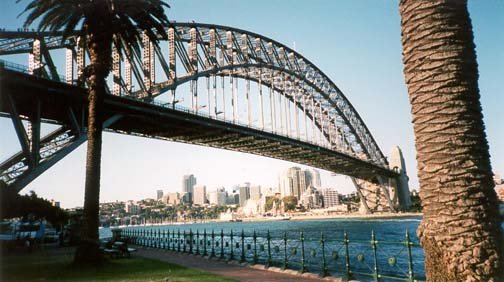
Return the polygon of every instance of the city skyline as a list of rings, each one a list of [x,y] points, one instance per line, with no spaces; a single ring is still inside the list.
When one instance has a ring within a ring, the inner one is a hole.
[[[404,152],[412,190],[418,186],[410,110],[403,79],[400,43],[399,19],[396,2],[363,3],[351,1],[334,4],[329,0],[323,5],[307,5],[294,1],[288,7],[277,1],[268,2],[269,11],[262,11],[265,20],[256,21],[253,12],[262,5],[251,5],[245,2],[212,1],[212,3],[198,3],[202,9],[193,9],[195,2],[170,1],[172,8],[167,12],[171,20],[206,22],[233,26],[264,34],[292,47],[319,66],[344,92],[362,117],[386,155],[392,146],[399,145]],[[177,143],[106,133],[104,137],[101,200],[105,201],[120,198],[141,198],[148,194],[146,187],[172,186],[180,182],[180,176],[190,171],[209,187],[230,186],[245,181],[272,187],[276,181],[278,172],[292,166],[306,167],[291,163],[238,153]],[[494,171],[504,172],[504,137],[499,122],[501,115],[499,106],[504,104],[503,95],[495,82],[504,74],[504,58],[502,52],[496,52],[495,46],[500,46],[504,39],[497,27],[504,25],[502,17],[495,16],[504,10],[503,2],[469,2],[469,9],[473,22],[477,49],[483,110]],[[33,190],[43,197],[60,201],[63,207],[83,205],[85,145],[75,151],[25,188],[22,193]],[[11,121],[0,117],[0,130],[3,136],[0,140],[0,159],[3,160],[19,150]],[[4,2],[0,6],[5,13],[0,22],[2,28],[15,29],[21,27],[22,18],[16,18],[23,6]],[[352,184],[344,177],[332,177],[330,172],[321,171],[321,179],[330,185],[340,187],[348,192],[353,190]],[[43,126],[43,132],[47,132],[52,126]],[[286,12],[278,14],[274,11],[281,8]],[[225,13],[207,13],[217,9]],[[327,17],[328,10],[336,15]],[[27,64],[14,58],[15,63]],[[353,28],[347,29],[349,22]],[[329,31],[332,36],[326,36]]]

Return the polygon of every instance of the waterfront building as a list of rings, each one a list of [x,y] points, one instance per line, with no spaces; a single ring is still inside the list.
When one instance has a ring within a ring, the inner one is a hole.
[[[299,200],[301,196],[307,188],[306,175],[306,171],[302,170],[298,167],[291,167],[285,171],[280,174],[279,181],[280,192],[282,197],[291,196],[295,196]]]
[[[320,192],[315,187],[311,186],[309,186],[306,190],[301,196],[300,202],[305,208],[310,210],[313,209],[321,208],[323,205],[323,197]]]
[[[306,188],[307,187],[311,186],[317,188],[321,188],[321,179],[319,171],[315,169],[309,169],[304,171],[305,175]]]
[[[184,193],[188,193],[189,202],[192,203],[194,199],[194,187],[197,183],[196,177],[192,174],[188,175],[184,175],[183,177],[182,186],[182,192]]]
[[[193,204],[203,206],[206,202],[206,186],[204,185],[196,185],[198,186],[194,186],[194,193],[193,200]]]
[[[140,206],[136,204],[135,203],[134,201],[130,200],[126,202],[125,207],[125,211],[129,214],[138,214],[140,211]]]
[[[250,183],[245,183],[239,186],[239,206],[242,207],[245,205],[246,200],[250,199]]]
[[[55,199],[51,199],[51,201],[50,201],[52,206],[59,207],[60,207],[60,202],[58,201],[53,200]]]
[[[261,197],[261,186],[257,185],[255,186],[251,186],[250,189],[250,199],[254,200],[255,201],[259,201]]]
[[[180,195],[180,203],[187,204],[191,204],[192,202],[191,197],[191,193],[186,192],[182,192]]]
[[[167,201],[166,203],[170,205],[177,205],[181,203],[181,194],[177,192],[167,193]]]
[[[227,198],[227,194],[224,187],[223,187],[216,189],[216,190],[209,193],[208,199],[210,204],[213,205],[225,205],[226,203]]]
[[[335,188],[328,188],[324,189],[321,189],[321,193],[323,198],[324,208],[328,208],[339,205],[340,203],[340,195]]]
[[[246,200],[244,205],[241,209],[241,213],[246,216],[252,216],[256,215],[260,212],[261,208],[261,201],[259,200],[247,199],[249,200]]]
[[[157,196],[156,198],[158,201],[162,199],[163,197],[163,193],[164,195],[163,190],[157,190]]]
[[[235,192],[231,193],[228,193],[226,197],[226,205],[235,205],[239,203],[239,194]]]

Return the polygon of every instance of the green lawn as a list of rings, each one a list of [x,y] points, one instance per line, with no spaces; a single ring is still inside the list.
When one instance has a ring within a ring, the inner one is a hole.
[[[159,261],[137,257],[108,260],[102,267],[77,267],[72,264],[73,255],[73,251],[68,249],[61,249],[59,250],[38,250],[31,254],[23,254],[2,256],[0,262],[0,281],[164,281],[168,282],[211,281],[234,281],[223,277]]]

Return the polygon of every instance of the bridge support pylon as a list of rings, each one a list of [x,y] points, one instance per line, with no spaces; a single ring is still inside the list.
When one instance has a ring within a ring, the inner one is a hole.
[[[361,200],[359,210],[360,213],[367,214],[378,212],[391,212],[408,211],[411,204],[408,182],[409,179],[406,172],[405,162],[400,148],[397,146],[392,148],[389,160],[389,168],[397,172],[399,176],[387,179],[381,176],[376,176],[373,181],[368,181],[352,178],[353,183],[356,187],[359,196]]]

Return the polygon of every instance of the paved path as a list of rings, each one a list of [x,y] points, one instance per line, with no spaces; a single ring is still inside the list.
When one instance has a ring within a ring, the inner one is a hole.
[[[306,274],[300,275],[293,271],[280,272],[279,268],[271,268],[270,270],[266,270],[261,266],[244,266],[233,263],[228,263],[212,259],[163,250],[139,248],[136,254],[143,257],[161,260],[166,262],[200,270],[245,282],[249,281],[254,282],[281,282],[304,281],[308,282],[323,281],[340,281],[340,279],[330,278],[320,278],[313,274]]]

